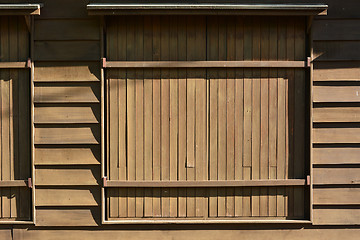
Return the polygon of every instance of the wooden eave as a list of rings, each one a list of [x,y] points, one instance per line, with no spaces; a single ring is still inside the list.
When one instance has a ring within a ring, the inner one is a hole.
[[[42,6],[42,4],[0,4],[0,15],[40,15],[40,10]]]
[[[166,15],[170,14],[181,15],[275,15],[279,16],[294,15],[304,16],[317,15],[326,15],[328,6],[324,4],[224,4],[152,4],[148,3],[142,4],[129,4],[97,3],[87,4],[87,8],[89,15]]]

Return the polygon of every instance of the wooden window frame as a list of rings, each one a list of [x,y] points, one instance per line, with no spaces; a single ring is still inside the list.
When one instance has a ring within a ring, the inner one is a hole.
[[[313,17],[317,15],[327,15],[327,5],[307,5],[305,6],[280,4],[273,7],[269,4],[254,6],[257,4],[251,5],[238,5],[236,9],[228,9],[232,6],[215,6],[215,11],[209,11],[205,12],[200,7],[197,10],[189,9],[189,5],[182,9],[171,6],[164,8],[153,7],[150,3],[148,6],[134,4],[88,4],[87,7],[89,15],[100,15],[101,23],[100,36],[101,34],[101,75],[101,176],[103,180],[101,191],[101,224],[108,224],[222,224],[312,224],[313,220],[312,208],[313,204],[313,182],[312,178],[313,174],[312,161],[312,107],[313,57],[312,34],[312,25]],[[106,152],[105,137],[106,139],[105,124],[105,86],[106,82],[105,73],[106,68],[167,68],[259,68],[310,68],[310,78],[310,107],[309,128],[310,142],[310,175],[305,179],[270,180],[210,181],[125,181],[107,180],[105,168],[106,161],[105,156]],[[310,57],[303,61],[190,61],[112,61],[106,61],[105,54],[105,15],[169,15],[167,14],[206,15],[252,15],[269,16],[273,15],[278,16],[307,16],[307,32],[309,36],[310,50]],[[229,186],[233,187],[244,186],[310,186],[310,220],[286,220],[216,219],[140,219],[118,220],[108,220],[106,217],[106,202],[105,189],[115,187],[156,187],[224,187]]]
[[[11,187],[21,188],[26,187],[31,188],[31,216],[30,214],[31,220],[26,220],[22,221],[18,220],[14,220],[10,221],[6,220],[0,220],[0,224],[35,224],[35,199],[34,178],[35,174],[34,161],[34,88],[33,84],[34,74],[34,64],[31,59],[33,58],[33,47],[34,19],[33,15],[40,15],[40,10],[43,5],[41,4],[0,4],[0,15],[11,16],[24,16],[27,27],[30,37],[30,56],[27,61],[23,62],[0,62],[0,69],[29,69],[30,71],[30,116],[30,127],[31,125],[30,134],[30,153],[31,159],[29,159],[31,162],[30,166],[31,168],[31,177],[25,180],[12,180],[0,181],[0,188]]]

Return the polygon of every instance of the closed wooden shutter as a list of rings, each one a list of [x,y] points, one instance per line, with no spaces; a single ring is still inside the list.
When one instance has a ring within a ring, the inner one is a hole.
[[[31,220],[31,191],[27,186],[25,180],[31,177],[30,136],[30,82],[29,77],[30,73],[29,69],[25,69],[29,54],[29,33],[25,23],[24,17],[10,17],[2,16],[0,19],[0,62],[1,66],[0,73],[0,164],[0,190],[1,202],[0,221],[27,220]]]
[[[304,68],[280,67],[210,68],[203,62],[204,67],[160,68],[110,68],[106,70],[107,120],[107,152],[106,171],[108,182],[106,193],[107,220],[165,219],[272,219],[283,220],[298,219],[308,219],[308,190],[303,181],[309,170],[306,142],[308,127],[306,119],[308,79]],[[200,61],[219,61],[215,64],[228,64],[233,61],[245,61],[250,65],[259,61],[300,62],[306,59],[306,37],[305,18],[300,17],[150,16],[109,17],[106,22],[106,56],[108,61],[119,61],[123,64],[144,61],[149,62],[179,61],[197,65]],[[206,182],[220,183],[209,188]],[[170,185],[181,181],[182,186]],[[291,179],[299,179],[293,184],[289,183]]]

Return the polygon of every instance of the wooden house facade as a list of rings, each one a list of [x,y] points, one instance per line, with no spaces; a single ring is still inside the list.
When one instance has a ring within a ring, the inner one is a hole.
[[[360,235],[360,129],[360,3],[356,0],[280,0],[276,1],[212,0],[187,1],[101,0],[0,0],[0,239],[26,240],[43,239],[267,239],[358,239]]]

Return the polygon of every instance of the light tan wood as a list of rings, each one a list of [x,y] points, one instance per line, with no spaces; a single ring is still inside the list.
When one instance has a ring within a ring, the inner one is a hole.
[[[39,106],[35,107],[35,113],[34,118],[35,124],[65,124],[88,123],[100,123],[99,119],[100,109],[98,105],[92,105],[90,106],[55,106],[57,107],[51,106]]]
[[[92,206],[99,206],[100,202],[100,191],[99,187],[93,187],[91,188],[86,188],[66,189],[62,188],[56,189],[48,189],[40,188],[36,189],[36,200],[35,204],[37,207],[41,206],[48,207],[52,206],[53,207],[57,207],[61,206],[62,207],[66,206],[70,207],[79,206],[83,207]]]
[[[99,219],[100,215],[99,208],[71,209],[62,208],[54,209],[45,209],[37,208],[37,226],[99,226],[95,219]]]
[[[358,86],[314,86],[313,89],[314,94],[313,97],[313,101],[316,102],[358,102],[360,99],[360,87]]]
[[[68,86],[70,85],[62,86],[57,85],[53,86],[35,86],[35,100],[34,98],[35,103],[98,103],[99,99],[98,92],[99,94],[99,89],[98,85]]]
[[[317,205],[359,205],[360,203],[360,189],[355,187],[356,188],[315,188],[314,191],[314,204]]]
[[[98,126],[94,126],[72,127],[71,128],[61,127],[39,127],[35,128],[35,144],[99,144],[99,132]]]
[[[351,209],[352,208],[346,209],[347,208],[335,209],[318,208],[313,210],[314,212],[314,217],[313,224],[316,225],[359,225],[360,212],[359,208]]]
[[[97,186],[100,174],[98,166],[91,166],[93,167],[69,168],[64,167],[60,168],[51,167],[53,168],[36,168],[35,173],[36,177],[35,178],[37,186],[82,186],[87,185],[85,186],[92,185]]]
[[[313,121],[316,122],[360,122],[360,108],[356,107],[332,107],[334,108],[328,107],[320,107],[318,108],[314,108],[313,113]]]
[[[35,62],[35,82],[90,82],[94,81],[96,82],[100,81],[100,70],[99,72],[100,62],[70,62]]]
[[[314,81],[359,81],[360,79],[360,74],[359,63],[357,62],[347,61],[344,61],[340,62],[316,62],[314,65]]]
[[[313,163],[316,164],[360,164],[360,149],[355,147],[351,147],[347,148],[335,147],[337,148],[314,148],[313,151]]]
[[[313,131],[313,142],[316,143],[360,143],[360,129],[356,128],[314,128]]]
[[[75,148],[73,147],[59,148],[55,147],[51,148],[52,147],[41,148],[39,147],[35,149],[35,165],[89,165],[93,164],[98,165],[100,164],[100,150],[98,146],[91,146],[87,147],[79,147]]]
[[[314,168],[313,171],[313,184],[316,185],[339,184],[346,185],[355,185],[360,183],[360,169],[358,168]]]

